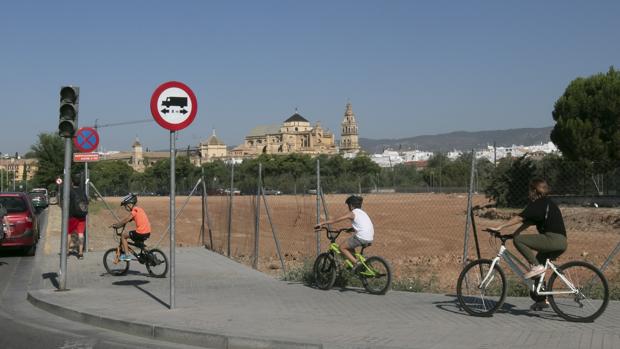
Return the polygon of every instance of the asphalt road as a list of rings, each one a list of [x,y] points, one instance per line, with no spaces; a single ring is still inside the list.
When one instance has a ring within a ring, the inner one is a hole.
[[[33,306],[26,300],[26,292],[33,278],[42,277],[34,274],[35,257],[24,256],[23,252],[15,251],[0,251],[0,348],[7,349],[60,348],[64,349],[111,348],[195,348],[193,347],[152,340],[128,335],[66,320],[52,315]],[[40,224],[43,240],[47,224],[47,209],[39,214]]]

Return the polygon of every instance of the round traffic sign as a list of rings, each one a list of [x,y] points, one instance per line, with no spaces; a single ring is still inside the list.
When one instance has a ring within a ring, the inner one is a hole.
[[[61,178],[60,177],[56,179],[56,184],[60,185],[61,183],[62,185],[62,181],[63,182]]]
[[[73,138],[74,144],[80,152],[91,152],[96,150],[99,143],[99,137],[98,133],[94,128],[90,127],[81,127],[76,133],[75,137]]]
[[[151,97],[150,106],[151,112],[156,122],[162,127],[171,131],[175,131],[183,129],[190,125],[193,121],[197,112],[197,100],[195,95],[191,89],[186,85],[180,82],[172,81],[161,84],[155,91]]]

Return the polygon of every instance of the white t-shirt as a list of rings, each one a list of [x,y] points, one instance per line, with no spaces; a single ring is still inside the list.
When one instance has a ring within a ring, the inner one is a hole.
[[[374,235],[374,227],[372,222],[368,215],[364,211],[357,208],[351,211],[354,215],[354,219],[352,223],[352,226],[356,232],[355,236],[360,239],[366,241],[373,241]]]

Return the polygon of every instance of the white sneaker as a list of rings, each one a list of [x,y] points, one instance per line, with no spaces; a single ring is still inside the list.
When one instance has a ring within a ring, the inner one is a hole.
[[[536,265],[531,268],[530,271],[524,274],[524,278],[529,279],[537,276],[545,272],[545,267],[541,265]]]

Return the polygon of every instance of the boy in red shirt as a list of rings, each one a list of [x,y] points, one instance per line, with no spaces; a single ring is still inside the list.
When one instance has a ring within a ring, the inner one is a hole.
[[[137,202],[137,195],[131,193],[122,198],[121,202],[121,206],[124,206],[126,210],[130,212],[129,216],[119,222],[111,225],[116,228],[119,228],[125,225],[131,221],[135,221],[136,229],[128,232],[124,231],[121,237],[122,239],[123,252],[120,257],[120,261],[128,261],[134,258],[129,253],[127,238],[131,238],[134,242],[144,241],[150,237],[151,228],[149,220],[145,212],[142,208],[136,206]]]

